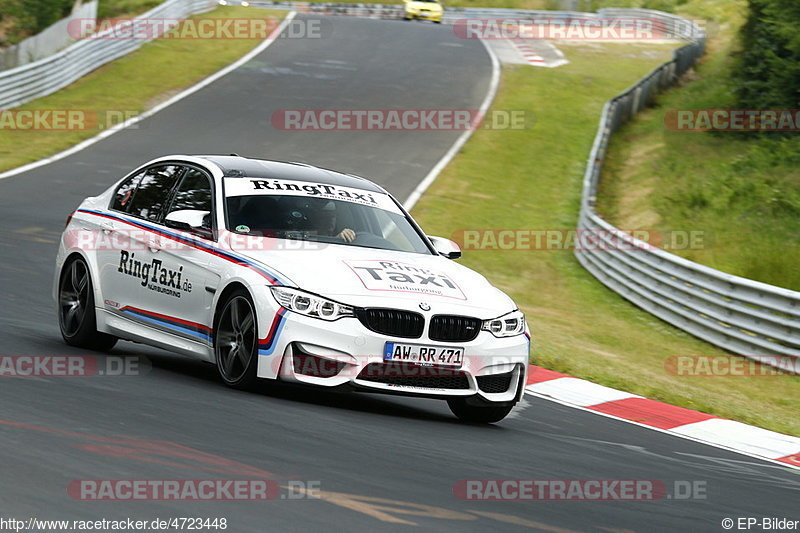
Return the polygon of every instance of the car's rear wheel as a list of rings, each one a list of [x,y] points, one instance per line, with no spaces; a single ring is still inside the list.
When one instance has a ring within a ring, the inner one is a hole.
[[[513,405],[503,405],[499,406],[487,405],[477,405],[471,404],[468,398],[459,398],[448,399],[448,405],[452,412],[461,420],[466,422],[481,423],[493,423],[498,422],[506,417],[513,408]]]
[[[58,302],[59,306],[59,325],[63,339],[69,345],[99,351],[108,351],[117,343],[117,338],[97,331],[93,288],[90,272],[84,259],[76,257],[66,262],[62,269],[59,280]]]
[[[247,292],[240,289],[230,295],[221,308],[216,321],[214,346],[216,363],[219,374],[226,385],[239,389],[246,389],[252,386],[257,380],[257,321],[253,303]]]

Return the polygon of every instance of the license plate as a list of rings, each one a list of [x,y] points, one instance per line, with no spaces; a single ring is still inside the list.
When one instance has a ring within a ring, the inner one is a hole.
[[[387,342],[385,346],[384,357],[384,361],[394,361],[415,363],[423,365],[460,368],[462,365],[464,357],[464,347],[447,347],[423,345]]]

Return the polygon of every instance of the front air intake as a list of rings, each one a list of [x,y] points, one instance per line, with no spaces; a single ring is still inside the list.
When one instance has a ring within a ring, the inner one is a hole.
[[[390,385],[429,389],[465,390],[470,388],[469,381],[465,372],[456,369],[432,367],[426,367],[403,363],[371,363],[364,368],[358,376],[359,380]]]
[[[474,340],[480,332],[482,321],[476,318],[456,315],[435,315],[431,320],[429,331],[429,337],[431,340],[444,342],[468,342]]]
[[[363,308],[356,310],[356,315],[360,322],[368,329],[374,332],[389,336],[407,338],[418,338],[422,336],[424,330],[425,320],[421,314],[415,312],[395,309],[381,308]]]
[[[506,373],[482,376],[478,376],[476,379],[478,387],[482,392],[489,393],[504,393],[508,391],[510,387],[514,372],[513,371]]]

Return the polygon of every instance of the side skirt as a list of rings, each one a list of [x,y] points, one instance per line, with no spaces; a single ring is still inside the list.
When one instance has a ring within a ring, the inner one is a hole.
[[[198,358],[211,363],[215,362],[213,347],[203,342],[196,341],[172,334],[129,319],[100,308],[96,308],[97,323],[98,331],[116,336],[121,339],[136,342]]]

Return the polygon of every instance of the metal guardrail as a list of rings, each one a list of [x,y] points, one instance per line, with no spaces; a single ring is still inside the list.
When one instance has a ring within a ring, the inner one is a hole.
[[[451,7],[445,6],[443,22],[452,23],[460,19],[477,18],[493,19],[544,20],[555,20],[568,22],[572,20],[589,20],[601,18],[646,18],[655,23],[654,30],[661,30],[679,38],[688,38],[688,34],[693,30],[703,32],[696,24],[681,18],[654,11],[622,9],[615,10],[607,9],[594,13],[560,10],[531,10],[504,8]],[[370,18],[399,19],[404,15],[404,5],[398,4],[316,2],[281,0],[255,0],[248,2],[252,7],[293,10],[299,13],[311,14],[352,16]]]
[[[50,94],[66,86],[99,67],[138,48],[154,37],[144,38],[101,38],[105,35],[112,35],[114,30],[110,29],[97,34],[94,38],[84,39],[46,58],[18,67],[0,72],[0,109],[12,108],[34,99]],[[141,15],[136,19],[179,19],[211,9],[217,4],[212,0],[170,0]]]
[[[679,257],[635,239],[631,239],[633,246],[619,247],[613,236],[624,233],[600,217],[594,210],[600,175],[610,136],[649,102],[656,93],[675,83],[678,77],[689,69],[704,51],[705,37],[700,28],[693,28],[686,37],[692,42],[674,52],[673,59],[657,68],[636,84],[606,104],[601,117],[599,127],[588,161],[583,183],[583,191],[578,230],[594,235],[603,245],[574,251],[578,261],[601,282],[628,300],[658,317],[704,340],[737,354],[786,370],[797,372],[800,353],[800,293],[728,274]],[[608,9],[599,13],[606,16],[642,16],[663,18],[666,23],[682,27],[686,24],[672,15],[646,10]]]

